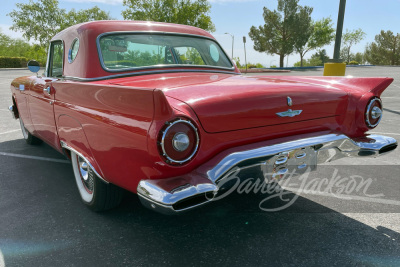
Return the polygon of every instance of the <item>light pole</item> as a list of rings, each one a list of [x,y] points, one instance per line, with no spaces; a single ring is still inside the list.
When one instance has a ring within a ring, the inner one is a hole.
[[[233,61],[233,56],[234,42],[234,35],[227,32],[224,34],[227,34],[231,36],[232,38],[232,59]]]
[[[247,37],[243,36],[244,49],[245,59],[246,72],[247,74],[247,65],[246,50],[246,45],[245,47],[246,42],[246,38]]]
[[[336,63],[340,63],[342,62],[340,59],[340,52],[342,36],[343,27],[344,17],[345,12],[346,0],[340,0],[339,10],[338,17],[337,27],[335,44],[334,51],[334,56],[333,58]]]
[[[343,60],[340,59],[340,52],[342,37],[342,35],[344,19],[346,3],[346,0],[340,0],[339,8],[337,25],[336,36],[333,59],[328,62],[324,64],[324,76],[345,76],[346,68],[346,63],[343,63]]]

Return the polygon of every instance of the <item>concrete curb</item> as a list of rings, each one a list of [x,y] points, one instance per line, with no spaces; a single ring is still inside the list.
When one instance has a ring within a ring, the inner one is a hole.
[[[24,68],[0,68],[0,71],[4,70],[5,71],[20,70],[30,70],[26,67]],[[44,67],[40,67],[41,70],[46,68]]]

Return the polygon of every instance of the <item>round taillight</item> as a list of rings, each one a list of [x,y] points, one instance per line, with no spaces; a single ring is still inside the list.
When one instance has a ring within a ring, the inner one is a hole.
[[[380,99],[376,97],[372,99],[371,99],[367,107],[365,115],[365,119],[366,123],[369,128],[373,128],[377,126],[379,123],[382,117],[382,103]]]
[[[159,142],[161,150],[162,155],[168,163],[173,164],[182,164],[187,162],[191,160],[196,153],[198,148],[199,142],[199,137],[197,129],[191,121],[186,120],[182,119],[179,119],[172,122],[167,122],[166,124],[167,126],[161,131],[160,135],[161,139]]]

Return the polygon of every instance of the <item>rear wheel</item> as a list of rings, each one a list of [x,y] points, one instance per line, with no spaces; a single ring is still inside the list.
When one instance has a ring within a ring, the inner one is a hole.
[[[75,178],[77,186],[83,202],[87,207],[94,211],[101,211],[111,209],[119,205],[122,199],[123,194],[123,190],[116,186],[111,184],[107,184],[99,178],[87,162],[81,157],[75,153],[71,151],[71,157],[73,168]]]
[[[20,125],[21,129],[24,139],[25,140],[27,144],[32,145],[38,145],[42,143],[42,140],[34,136],[26,129],[24,124],[21,118],[18,120],[20,121]]]

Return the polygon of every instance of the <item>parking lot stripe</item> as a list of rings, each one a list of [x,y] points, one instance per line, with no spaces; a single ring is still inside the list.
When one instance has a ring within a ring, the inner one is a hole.
[[[369,132],[369,134],[380,134],[395,135],[399,135],[400,137],[400,134],[398,133],[390,133],[376,132]]]
[[[400,206],[400,201],[388,199],[376,198],[371,197],[367,197],[352,195],[343,195],[316,191],[314,192],[304,192],[304,189],[300,189],[287,187],[284,187],[284,189],[298,194],[301,195],[301,194],[306,195],[308,194],[313,195],[317,195],[321,196],[330,197],[347,200],[355,200],[367,202],[372,203],[379,203],[389,205],[393,205]]]
[[[0,152],[0,155],[5,156],[21,158],[30,159],[45,161],[53,162],[62,163],[70,164],[70,161],[66,160],[57,159],[49,158],[34,156],[25,155],[19,154],[8,153],[4,152]]]
[[[16,132],[21,130],[19,129],[15,130],[9,131],[1,133],[0,134],[0,135],[5,134]]]

